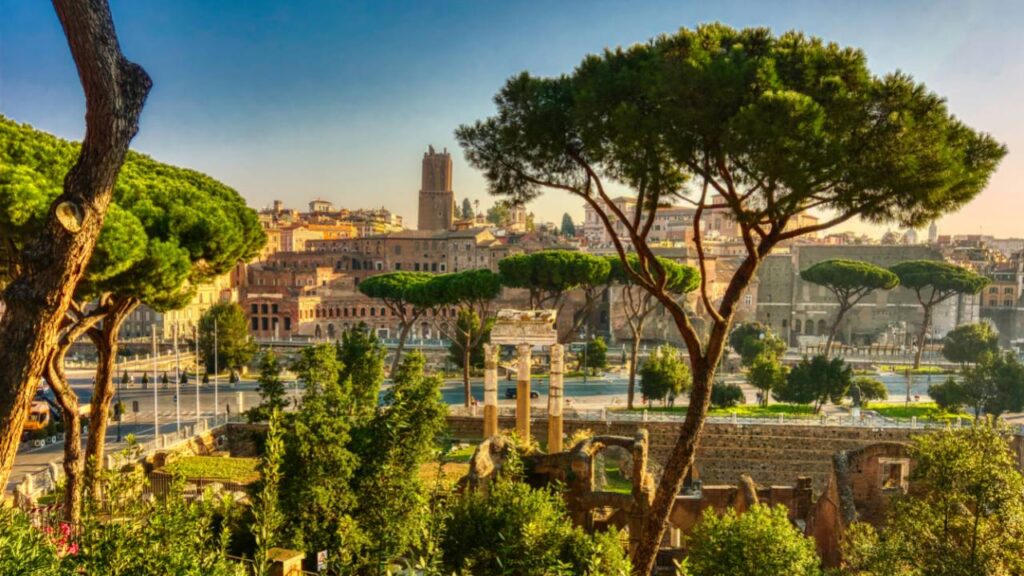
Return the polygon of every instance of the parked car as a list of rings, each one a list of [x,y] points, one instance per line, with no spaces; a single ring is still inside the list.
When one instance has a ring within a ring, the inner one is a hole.
[[[505,388],[505,399],[517,399],[517,389],[513,387]],[[535,391],[531,391],[530,396],[533,400],[539,398],[539,393]]]

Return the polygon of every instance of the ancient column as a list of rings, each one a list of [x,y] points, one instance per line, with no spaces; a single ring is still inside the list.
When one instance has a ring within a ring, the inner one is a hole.
[[[492,344],[483,344],[484,354],[484,423],[483,438],[487,439],[498,434],[498,397],[497,384],[498,376],[497,371],[499,346]]]
[[[531,362],[532,344],[519,344],[518,349],[517,391],[516,416],[516,429],[521,441],[528,442],[530,438],[530,416],[531,404],[530,400],[531,386]]]
[[[564,360],[563,345],[553,343],[550,347],[550,379],[548,399],[548,453],[551,454],[562,451],[563,447],[563,370]]]

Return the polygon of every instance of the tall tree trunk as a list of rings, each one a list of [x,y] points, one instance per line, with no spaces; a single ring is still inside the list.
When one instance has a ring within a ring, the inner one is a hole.
[[[635,573],[646,576],[652,573],[663,536],[668,515],[681,488],[686,475],[691,469],[706,416],[709,407],[716,362],[708,363],[702,360],[699,368],[694,374],[690,405],[680,433],[665,465],[663,474],[643,525],[633,559]]]
[[[467,331],[465,340],[463,344],[463,378],[465,401],[465,406],[470,408],[472,395],[470,381],[470,369],[472,350],[473,345],[471,331]]]
[[[637,376],[637,363],[640,359],[640,329],[633,329],[633,339],[630,343],[630,388],[626,394],[626,407],[633,411],[633,400],[636,396]]]
[[[692,466],[709,407],[715,372],[722,357],[736,305],[759,267],[761,256],[769,252],[775,241],[771,236],[761,241],[755,252],[750,254],[737,269],[723,297],[719,310],[719,318],[713,322],[706,345],[701,351],[699,342],[692,338],[695,332],[682,307],[664,293],[655,295],[671,314],[686,342],[693,375],[693,386],[685,418],[665,465],[663,473],[642,528],[632,560],[636,573],[646,576],[653,572],[658,552],[675,499],[682,487],[683,481]]]
[[[402,325],[400,332],[399,339],[391,365],[390,370],[391,376],[393,378],[399,365],[408,335],[412,327],[413,321]]]
[[[919,333],[917,347],[914,360],[913,368],[916,370],[920,367],[926,339],[930,324],[932,311],[931,306],[923,306],[923,312],[924,310],[921,327]]]
[[[121,52],[107,0],[52,0],[68,41],[86,99],[86,130],[78,159],[65,178],[63,193],[54,201],[42,233],[24,251],[22,272],[4,290],[2,298],[8,307],[0,323],[0,485],[6,485],[15,457],[23,425],[29,411],[35,387],[56,344],[60,328],[78,282],[83,275],[99,234],[111,197],[114,184],[130,143],[138,128],[138,119],[151,86],[150,78],[141,67],[125,59]]]
[[[835,337],[837,331],[843,317],[844,313],[841,308],[832,324],[829,332],[824,351],[824,354],[826,358],[830,357],[830,354]]]
[[[63,468],[65,475],[63,516],[65,521],[76,525],[80,520],[82,488],[82,461],[81,428],[78,399],[68,382],[63,367],[65,354],[70,346],[61,346],[52,353],[46,368],[46,377],[62,411],[62,419],[64,426],[64,455]]]
[[[138,306],[138,301],[133,298],[123,298],[115,300],[109,314],[104,318],[102,326],[89,331],[89,335],[96,347],[98,356],[94,387],[90,404],[89,427],[85,457],[85,486],[91,498],[97,500],[100,496],[100,478],[105,452],[105,441],[108,425],[110,404],[113,397],[116,359],[118,350],[118,334],[123,321]]]

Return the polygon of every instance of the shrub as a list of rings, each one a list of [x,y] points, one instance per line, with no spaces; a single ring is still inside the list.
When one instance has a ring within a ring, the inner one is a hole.
[[[681,570],[681,576],[817,576],[821,574],[813,540],[805,536],[789,522],[787,509],[782,506],[770,507],[763,505],[756,505],[740,515],[730,508],[722,517],[712,513],[705,515],[687,541],[689,553]]]
[[[446,573],[456,572],[484,576],[512,574],[520,576],[576,575],[597,576],[629,576],[630,566],[617,532],[589,535],[578,527],[574,527],[566,514],[564,502],[557,494],[544,490],[535,490],[522,482],[502,478],[493,484],[489,493],[471,492],[464,495],[453,504],[440,544]]]
[[[711,401],[713,406],[721,408],[728,408],[745,403],[745,397],[741,387],[736,384],[719,382],[714,384],[712,391]]]

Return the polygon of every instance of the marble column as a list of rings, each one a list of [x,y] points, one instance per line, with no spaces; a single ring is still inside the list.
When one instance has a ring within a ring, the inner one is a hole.
[[[484,354],[484,423],[483,438],[487,439],[498,434],[498,372],[497,374],[499,346],[492,344],[483,344]]]
[[[526,443],[530,440],[531,392],[531,374],[532,346],[528,344],[520,344],[517,349],[518,353],[516,418],[516,430],[521,440]]]
[[[550,381],[548,399],[548,453],[551,454],[563,451],[563,376],[564,356],[563,345],[553,343],[550,347]]]

